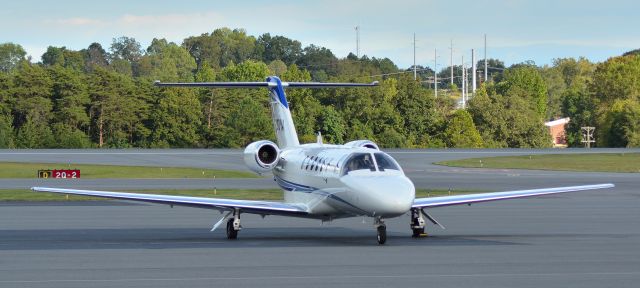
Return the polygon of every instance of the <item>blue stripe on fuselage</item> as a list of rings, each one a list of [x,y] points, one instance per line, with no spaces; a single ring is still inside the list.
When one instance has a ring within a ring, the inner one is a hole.
[[[274,82],[276,83],[276,87],[269,88],[273,90],[274,90],[277,96],[279,101],[284,107],[288,109],[288,104],[282,84],[281,80],[277,77],[275,76],[271,76],[266,79],[267,82]]]
[[[335,195],[321,190],[317,188],[312,187],[291,182],[283,179],[277,176],[274,176],[278,185],[286,191],[297,192],[315,194],[326,197],[344,204],[349,206],[360,211],[364,214],[369,214],[364,210]]]

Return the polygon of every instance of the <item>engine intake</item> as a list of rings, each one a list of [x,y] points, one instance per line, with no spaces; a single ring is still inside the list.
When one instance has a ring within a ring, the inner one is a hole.
[[[360,147],[372,149],[376,150],[380,150],[377,144],[372,141],[368,140],[357,140],[349,142],[343,145],[353,147]]]
[[[245,163],[250,170],[256,173],[260,174],[271,171],[277,164],[279,159],[280,150],[278,146],[274,143],[270,141],[266,140],[260,140],[252,143],[247,146],[244,151],[244,159]]]

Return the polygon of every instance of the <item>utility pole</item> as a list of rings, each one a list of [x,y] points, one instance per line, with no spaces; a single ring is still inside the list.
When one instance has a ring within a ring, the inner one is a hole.
[[[413,63],[414,77],[414,81],[417,80],[416,56],[416,45],[415,32],[413,35]]]
[[[582,138],[583,138],[581,142],[584,143],[585,143],[585,147],[588,149],[591,148],[591,143],[595,143],[595,139],[593,137],[593,133],[595,129],[595,127],[591,127],[587,126],[585,127],[581,127],[581,128],[583,131]]]
[[[435,96],[437,99],[438,95],[438,88],[437,71],[437,49],[434,49],[434,84]]]
[[[359,36],[360,28],[358,24],[355,28],[356,34],[356,55],[359,60],[360,57],[360,38]]]
[[[488,81],[488,72],[487,53],[487,36],[485,33],[484,38],[484,82]]]
[[[461,84],[462,106],[462,109],[466,109],[466,105],[465,84],[465,73],[464,56],[461,56],[462,60],[461,67],[462,72],[461,79],[462,79]]]
[[[450,81],[451,85],[455,84],[454,83],[453,70],[454,70],[453,65],[453,40],[451,40],[450,53],[450,69],[451,73],[450,78],[451,76]]]
[[[472,56],[472,96],[475,96],[476,88],[476,67],[475,54],[475,50],[473,49],[471,50]]]

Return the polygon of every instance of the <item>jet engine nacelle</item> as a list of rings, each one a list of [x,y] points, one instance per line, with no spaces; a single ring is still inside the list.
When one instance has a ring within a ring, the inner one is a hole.
[[[244,159],[245,163],[249,169],[259,174],[271,171],[276,165],[278,163],[280,151],[279,147],[274,143],[270,141],[266,140],[262,140],[251,143],[247,146],[244,151]]]
[[[372,141],[368,140],[355,140],[357,141],[352,141],[345,144],[344,143],[345,146],[354,147],[362,147],[376,150],[380,150],[377,144]]]

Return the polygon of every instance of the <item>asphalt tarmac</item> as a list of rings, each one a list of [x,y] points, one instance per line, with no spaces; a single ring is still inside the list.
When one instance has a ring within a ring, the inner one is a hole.
[[[463,206],[437,208],[430,211],[447,229],[428,226],[430,237],[411,239],[407,216],[387,220],[389,238],[386,246],[377,246],[371,219],[353,218],[322,224],[318,221],[277,217],[242,216],[243,228],[236,241],[225,240],[223,231],[209,232],[210,227],[222,215],[210,210],[123,203],[119,202],[19,203],[0,204],[0,287],[338,287],[637,287],[640,280],[640,176],[634,173],[585,173],[540,171],[459,169],[430,165],[432,161],[483,156],[487,153],[501,155],[555,152],[559,151],[484,150],[480,151],[392,151],[418,187],[444,187],[498,190],[611,182],[618,186],[613,189]],[[114,155],[95,154],[81,155],[36,151],[17,157],[0,151],[0,161],[11,159],[38,162],[84,158],[86,162],[109,158],[110,164],[161,165],[175,166],[193,160],[197,167],[240,166],[239,151],[219,151],[195,150],[165,150],[173,154],[127,155],[126,150]],[[255,181],[259,185],[274,185],[269,178],[261,179],[237,179],[238,183]],[[66,183],[72,185],[116,185],[98,181]],[[183,179],[180,185],[206,185]],[[151,182],[146,185],[167,185],[173,178],[157,184]],[[134,178],[129,184],[145,185]],[[234,162],[219,164],[222,158]],[[65,182],[46,182],[60,185]]]

